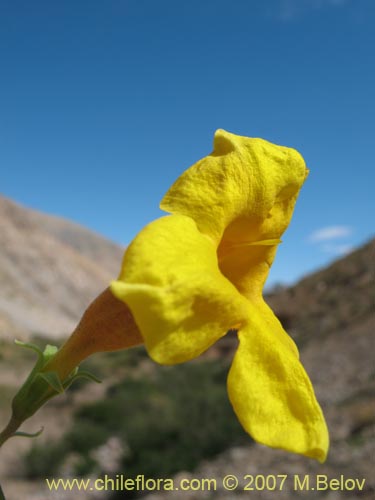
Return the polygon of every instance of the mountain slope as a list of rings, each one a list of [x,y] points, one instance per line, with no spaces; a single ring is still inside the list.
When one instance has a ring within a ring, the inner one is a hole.
[[[351,254],[308,276],[295,285],[270,294],[266,299],[298,345],[302,362],[313,383],[315,392],[324,412],[330,435],[330,449],[326,463],[321,464],[303,457],[257,444],[233,447],[213,459],[204,461],[192,472],[181,471],[175,478],[177,483],[181,478],[197,480],[211,478],[216,480],[217,486],[214,496],[216,500],[245,499],[250,498],[246,488],[253,488],[254,497],[266,500],[300,498],[301,494],[306,500],[373,499],[375,488],[374,468],[375,464],[375,340],[374,289],[375,239]],[[356,478],[361,484],[361,488],[328,488],[316,491],[316,477],[327,476],[328,480],[343,478]],[[221,350],[216,343],[216,356],[227,355],[231,360],[237,345],[236,336],[226,336],[221,342]],[[257,491],[257,476],[273,479],[285,475],[285,484],[275,491],[259,482],[262,491]],[[233,474],[239,481],[235,494],[222,488],[223,480],[228,474]],[[294,481],[296,474],[301,479],[308,478],[311,490],[300,493]],[[153,493],[146,496],[147,500],[164,500],[165,496],[161,493]],[[180,492],[168,492],[168,500],[180,500]]]
[[[120,247],[100,236],[78,225],[57,217],[50,216],[23,207],[4,197],[0,197],[0,338],[8,338],[16,336],[26,339],[31,335],[37,335],[57,338],[68,334],[72,329],[89,303],[118,273],[123,251]]]
[[[229,449],[215,459],[205,461],[193,472],[182,471],[180,476],[194,478],[216,478],[219,486],[227,474],[234,474],[241,480],[235,498],[248,498],[248,491],[242,491],[248,482],[248,474],[300,476],[326,474],[331,478],[352,477],[366,480],[364,490],[352,493],[366,500],[372,499],[375,487],[373,476],[375,437],[373,428],[375,420],[374,319],[373,313],[375,240],[331,265],[303,279],[295,285],[270,294],[265,298],[300,348],[301,360],[311,378],[330,430],[331,448],[327,462],[322,465],[301,457],[248,442],[246,446]],[[38,335],[53,336],[67,335],[92,299],[118,273],[123,249],[85,229],[67,221],[26,209],[0,196],[0,338]],[[97,356],[97,362],[107,377],[113,377],[107,386],[90,384],[53,401],[29,424],[32,431],[42,421],[51,433],[63,438],[69,427],[75,405],[84,405],[86,400],[113,401],[113,394],[110,384],[121,382],[119,378],[125,369],[127,381],[130,375],[149,382],[160,368],[139,351],[126,366],[124,353]],[[52,498],[42,479],[33,483],[22,480],[22,455],[17,447],[30,447],[30,442],[15,440],[5,451],[10,455],[1,463],[2,471],[12,478],[5,486],[10,499],[22,498],[21,489],[29,494],[35,490],[35,498],[43,499]],[[24,366],[21,351],[11,347],[5,353],[0,378],[5,402],[16,389]],[[237,345],[237,335],[226,335],[197,361],[204,365],[210,357],[231,360]],[[358,497],[327,490],[319,493],[319,498],[331,499]],[[277,491],[277,497],[288,499],[294,497],[293,482],[287,480],[284,491]],[[168,399],[174,397],[165,383],[165,393],[158,404],[166,403],[168,419],[170,415]],[[233,493],[219,488],[214,497],[221,500],[233,499]],[[133,403],[145,403],[146,394],[135,393]],[[163,448],[162,455],[168,452],[168,446],[177,447],[175,435]],[[274,491],[262,491],[261,497],[270,500],[276,496]],[[169,500],[179,500],[180,492],[168,492]],[[147,498],[162,500],[167,496],[160,492]],[[306,492],[305,498],[316,500],[316,491]],[[65,492],[66,500],[76,498],[76,492]],[[90,492],[81,492],[82,499],[94,499]],[[215,420],[206,432],[215,432]]]
[[[375,264],[375,239],[350,254],[336,261],[332,264],[301,280],[295,285],[275,292],[267,296],[267,301],[273,309],[285,327],[301,344],[309,339],[324,338],[332,332],[359,325],[373,319]]]

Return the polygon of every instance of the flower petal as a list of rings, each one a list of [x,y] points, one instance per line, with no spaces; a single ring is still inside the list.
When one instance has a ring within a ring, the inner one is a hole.
[[[232,327],[244,321],[247,315],[248,302],[221,273],[218,267],[216,249],[211,240],[199,232],[194,221],[186,216],[166,216],[151,223],[139,233],[125,252],[121,273],[117,281],[112,283],[111,289],[115,296],[125,302],[130,308],[143,337],[150,356],[158,362],[165,364],[184,362],[199,355]]]
[[[276,203],[291,199],[295,199],[307,175],[307,171],[303,159],[296,150],[279,146],[263,140],[238,136],[219,129],[215,134],[214,143],[214,151],[184,172],[169,190],[162,201],[160,207],[170,213],[187,215],[195,220],[200,231],[208,235],[218,244],[229,225],[240,219],[240,224],[232,229],[239,234],[240,238],[251,241],[279,238],[289,223],[291,213],[288,209],[285,219],[277,221],[277,226],[270,221],[264,229],[267,234],[262,235],[261,223],[268,217],[271,209]]]
[[[303,159],[296,150],[276,145],[263,140],[237,136],[219,129],[215,135],[213,153],[199,161],[183,173],[167,193],[161,203],[161,208],[174,214],[184,214],[194,219],[200,231],[209,236],[218,247],[219,266],[222,272],[247,299],[254,300],[260,296],[276,253],[277,247],[281,236],[290,223],[298,193],[308,173]]]
[[[310,381],[303,367],[295,355],[280,339],[258,313],[255,308],[251,315],[251,323],[239,332],[240,345],[234,359],[228,378],[228,392],[233,407],[243,427],[255,440],[265,445],[305,455],[323,462],[327,455],[329,440],[326,424],[320,407],[317,401]]]

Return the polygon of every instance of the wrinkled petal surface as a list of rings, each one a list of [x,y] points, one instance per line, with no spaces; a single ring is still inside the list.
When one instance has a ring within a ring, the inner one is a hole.
[[[151,223],[140,232],[125,252],[121,273],[117,281],[111,283],[111,289],[115,296],[124,301],[130,308],[143,337],[150,356],[159,363],[168,364],[183,362],[198,356],[231,328],[244,321],[248,312],[248,302],[221,273],[217,261],[216,249],[211,240],[199,232],[194,221],[186,216],[166,216]]]
[[[275,336],[275,325],[271,329],[256,310],[252,310],[250,323],[238,333],[240,344],[234,359],[228,378],[228,391],[231,402],[240,422],[248,433],[257,441],[268,446],[283,449],[317,459],[321,462],[325,460],[329,444],[328,432],[322,412],[316,398],[310,381],[303,367],[294,353],[279,339],[287,333],[279,331]],[[282,330],[281,324],[278,329]]]
[[[234,230],[236,238],[247,239],[246,217],[260,222],[266,219],[275,203],[295,198],[307,175],[307,171],[303,158],[296,150],[276,145],[262,139],[242,137],[219,129],[214,136],[214,151],[185,171],[171,187],[162,201],[160,207],[170,213],[187,215],[195,220],[200,231],[212,237],[216,242],[220,241],[226,228],[240,217],[241,221]],[[287,221],[278,220],[276,228],[272,222],[266,225],[267,235],[257,234],[252,227],[248,236],[261,240],[276,238],[285,230],[284,224],[289,222],[290,216]]]
[[[218,129],[214,139],[214,151],[184,172],[168,191],[159,207],[173,214],[182,214],[192,218],[201,232],[209,236],[218,247],[219,265],[224,275],[248,298],[253,298],[261,293],[276,253],[277,246],[283,233],[290,223],[298,193],[308,173],[303,158],[295,149],[275,145],[262,139],[242,137]]]

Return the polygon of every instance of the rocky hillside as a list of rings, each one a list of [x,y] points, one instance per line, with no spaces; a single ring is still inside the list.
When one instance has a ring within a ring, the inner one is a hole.
[[[363,324],[374,319],[375,241],[374,239],[359,249],[329,266],[301,280],[294,286],[279,290],[272,294],[268,295],[267,300],[286,328],[298,342],[300,346],[308,340],[325,338],[333,332],[340,332]]]
[[[253,498],[261,498],[265,500],[298,498],[335,500],[360,498],[367,500],[373,499],[375,494],[375,317],[374,313],[375,269],[375,239],[363,247],[323,269],[303,279],[294,286],[278,290],[268,296],[267,301],[275,311],[287,330],[295,339],[300,349],[301,359],[313,383],[316,394],[325,414],[330,434],[331,445],[327,461],[322,465],[299,456],[268,448],[257,444],[230,448],[213,460],[205,461],[193,472],[180,472],[175,479],[176,483],[183,478],[215,478],[217,487],[215,493],[206,491],[199,494],[174,492],[170,494],[157,493],[146,496],[148,500],[210,499],[227,500],[249,498],[249,493],[253,494]],[[252,483],[253,491],[245,491],[251,476],[286,474],[286,481],[281,491],[266,490],[257,491]],[[342,488],[316,491],[316,479],[318,475],[327,476],[328,480],[340,478],[355,478],[363,482],[362,489],[346,490]],[[238,345],[234,337],[225,339],[221,346],[221,355],[231,356]],[[228,492],[223,486],[223,478],[229,474],[235,475],[240,483],[234,492]],[[296,490],[294,480],[295,474],[302,478],[308,475],[311,489],[302,493]]]
[[[374,292],[375,244],[373,240],[351,254],[302,280],[292,287],[278,289],[267,296],[267,300],[299,347],[302,361],[311,378],[328,423],[331,445],[327,462],[322,465],[302,457],[254,444],[247,437],[245,445],[230,443],[229,448],[210,459],[204,458],[196,467],[180,471],[175,478],[216,478],[218,486],[216,492],[182,492],[155,493],[146,497],[152,500],[246,499],[250,494],[243,489],[249,481],[248,475],[289,475],[283,491],[252,491],[254,499],[298,498],[302,495],[293,489],[293,476],[309,474],[312,482],[317,474],[326,474],[330,479],[344,477],[365,480],[362,491],[304,491],[303,498],[335,500],[360,498],[367,500],[374,498],[375,404],[375,339]],[[117,274],[123,250],[106,240],[72,223],[25,209],[6,199],[0,198],[1,243],[0,250],[0,340],[9,333],[31,337],[36,335],[55,336],[67,334],[92,298]],[[93,426],[93,437],[99,441],[89,453],[90,460],[116,439],[123,439],[118,448],[128,450],[129,437],[126,433],[131,422],[136,423],[140,441],[156,425],[154,414],[146,409],[156,403],[158,430],[165,421],[170,425],[171,413],[176,395],[163,383],[162,397],[156,397],[155,387],[148,395],[146,388],[165,373],[160,367],[150,362],[143,351],[128,359],[121,353],[98,357],[94,368],[102,370],[104,383],[100,385],[91,384],[52,401],[28,424],[30,432],[44,422],[47,435],[39,439],[43,447],[51,435],[64,446],[74,430],[79,436]],[[3,450],[4,459],[0,464],[0,473],[5,479],[3,484],[10,500],[25,498],[47,500],[62,498],[60,492],[49,492],[44,483],[45,473],[31,481],[25,477],[26,461],[21,457],[30,445],[28,441],[16,440]],[[4,403],[3,422],[12,393],[19,384],[21,359],[13,357],[20,351],[3,342],[0,392]],[[222,402],[209,408],[215,416],[206,428],[201,417],[206,395],[199,403],[193,402],[192,407],[198,415],[203,434],[217,440],[220,426],[225,429],[235,418],[231,411],[227,420],[219,419],[215,412],[220,408],[220,418],[224,412]],[[229,363],[237,346],[236,334],[225,337],[196,362],[204,368],[207,362],[220,360]],[[178,450],[177,457],[184,456],[184,450],[174,433],[171,440],[163,442],[162,451],[156,446],[157,463],[165,465],[167,456]],[[124,428],[121,432],[105,427],[111,415],[122,415],[123,408],[137,408],[138,404],[140,411],[136,418],[123,416]],[[184,408],[193,399],[191,378],[187,378],[186,387],[182,383],[177,386]],[[239,480],[239,486],[235,492],[224,490],[222,480],[227,474],[235,474]],[[118,457],[111,474],[126,473],[124,463],[131,458],[117,453]],[[106,493],[80,492],[79,499],[110,498]],[[77,499],[77,491],[64,491],[64,500]],[[141,446],[138,442],[135,451],[142,456],[150,457]],[[204,388],[203,394],[217,396],[217,389]],[[128,383],[131,375],[137,378],[121,393],[122,384]],[[98,428],[97,420],[105,409],[106,417]],[[72,475],[61,466],[57,476]],[[135,399],[121,406],[121,397]],[[98,430],[106,434],[101,445]],[[117,393],[120,407],[113,410]],[[143,461],[139,474],[143,474],[147,463]],[[81,412],[86,411],[86,420],[80,421]],[[50,456],[43,449],[38,457]],[[96,478],[105,469],[94,470]],[[81,408],[88,401],[95,406]]]
[[[100,236],[78,225],[63,219],[43,214],[23,207],[4,197],[0,197],[0,339],[17,337],[25,340],[32,336],[46,336],[50,338],[64,337],[72,330],[83,311],[91,301],[118,273],[123,251],[120,247]]]

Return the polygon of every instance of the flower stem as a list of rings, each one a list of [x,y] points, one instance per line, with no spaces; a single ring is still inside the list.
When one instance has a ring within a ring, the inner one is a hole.
[[[0,484],[0,500],[6,500],[2,489]]]
[[[19,422],[13,418],[11,418],[7,425],[0,434],[0,447],[11,437],[12,437],[17,430],[20,426],[22,422]],[[0,500],[1,500],[1,496],[0,495]]]

